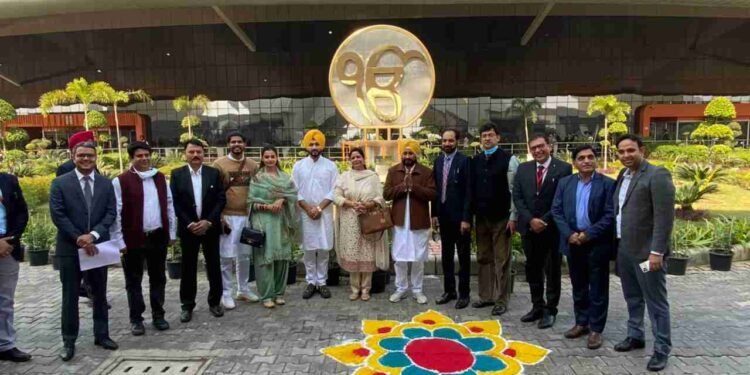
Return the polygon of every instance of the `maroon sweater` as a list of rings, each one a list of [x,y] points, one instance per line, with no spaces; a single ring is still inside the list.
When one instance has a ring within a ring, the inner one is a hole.
[[[118,176],[122,192],[122,203],[121,219],[123,236],[126,247],[134,249],[143,247],[146,239],[143,227],[143,209],[144,201],[143,182],[140,176],[130,170]],[[164,242],[164,246],[169,242],[169,224],[167,206],[167,185],[165,177],[160,171],[153,177],[156,186],[161,214],[162,229],[165,231]]]

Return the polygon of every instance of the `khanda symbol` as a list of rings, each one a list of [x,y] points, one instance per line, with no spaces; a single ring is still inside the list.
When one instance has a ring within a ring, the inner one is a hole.
[[[404,76],[404,67],[413,59],[426,61],[425,57],[421,52],[414,50],[404,52],[401,48],[391,45],[379,47],[367,60],[366,70],[362,57],[354,52],[344,52],[339,58],[336,65],[337,73],[342,84],[355,87],[358,105],[361,112],[368,121],[373,122],[369,114],[371,112],[381,121],[389,123],[395,121],[400,117],[402,108],[401,97],[398,92],[398,88]],[[392,53],[400,60],[401,66],[379,66],[380,60],[387,53]],[[385,113],[375,101],[384,99],[389,101],[393,108],[390,113]],[[386,84],[380,84],[377,77],[390,76]],[[347,73],[347,66],[351,63],[356,68],[351,73]]]

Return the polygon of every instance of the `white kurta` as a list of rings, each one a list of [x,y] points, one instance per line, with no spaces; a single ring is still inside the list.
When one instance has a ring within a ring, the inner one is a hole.
[[[248,257],[251,252],[251,247],[240,243],[240,237],[243,228],[247,226],[247,216],[243,216],[225,215],[224,218],[232,232],[228,235],[221,234],[220,239],[220,256],[223,258],[232,258],[240,256]]]
[[[393,233],[394,231],[392,254],[394,262],[412,262],[416,261],[423,262],[427,260],[428,256],[428,251],[429,229],[415,230],[410,230],[410,196],[407,196],[404,227],[394,226]]]
[[[293,180],[298,189],[298,200],[303,200],[308,204],[315,206],[319,205],[324,199],[333,202],[333,194],[338,174],[338,170],[335,163],[328,159],[321,156],[316,162],[310,156],[295,163],[292,175]],[[311,220],[303,210],[297,210],[300,216],[302,232],[301,244],[303,249],[308,251],[317,250],[331,250],[334,246],[334,233],[333,204],[330,204],[322,213],[318,220]]]

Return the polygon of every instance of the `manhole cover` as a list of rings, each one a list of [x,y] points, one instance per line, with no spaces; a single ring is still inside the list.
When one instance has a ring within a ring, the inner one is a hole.
[[[103,369],[101,373],[111,375],[159,374],[164,375],[174,374],[185,375],[193,375],[202,374],[205,370],[208,364],[209,358],[186,358],[182,359],[168,358],[141,358],[137,359],[131,358],[117,358]]]

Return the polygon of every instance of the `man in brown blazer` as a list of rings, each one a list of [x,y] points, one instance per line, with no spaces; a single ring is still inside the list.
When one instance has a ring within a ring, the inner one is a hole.
[[[389,169],[384,188],[384,198],[388,201],[392,201],[392,218],[394,223],[392,256],[395,263],[397,291],[390,296],[389,300],[394,303],[406,298],[410,278],[413,296],[419,304],[427,304],[427,298],[422,291],[422,284],[424,265],[428,255],[428,245],[430,221],[429,203],[436,198],[436,187],[431,169],[420,164],[417,159],[421,152],[419,142],[412,140],[408,140],[400,145],[402,162]],[[411,262],[411,274],[409,278],[408,268]]]

